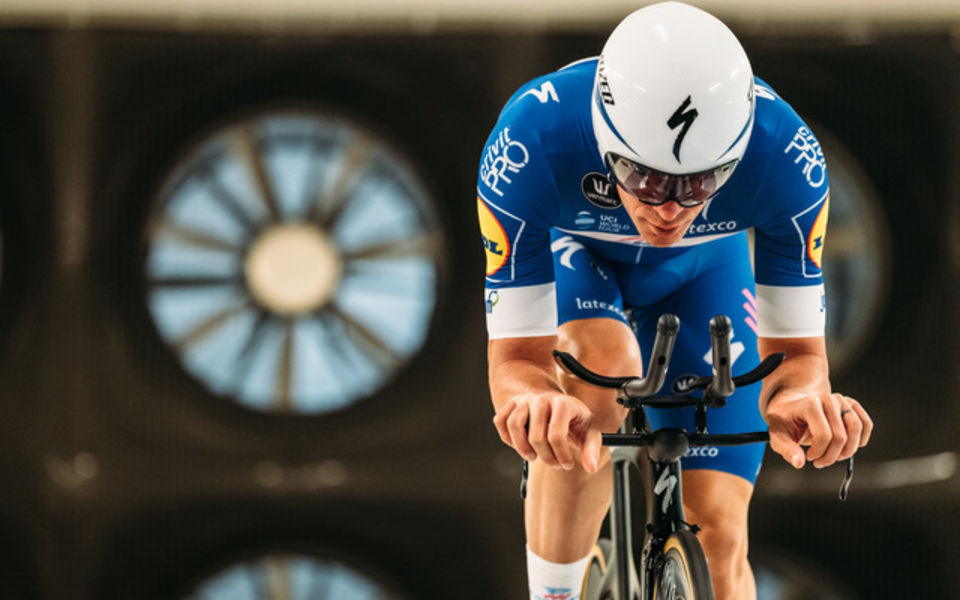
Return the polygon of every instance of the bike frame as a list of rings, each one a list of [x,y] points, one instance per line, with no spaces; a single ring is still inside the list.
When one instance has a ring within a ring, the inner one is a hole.
[[[674,315],[662,315],[659,322],[646,378],[610,378],[588,371],[567,353],[555,351],[554,356],[562,367],[588,383],[618,389],[618,402],[629,410],[618,434],[603,434],[603,444],[611,447],[613,488],[610,511],[611,552],[601,586],[601,595],[616,600],[652,600],[654,584],[662,564],[662,550],[671,534],[679,530],[699,531],[697,527],[686,524],[683,507],[681,459],[692,445],[733,445],[767,440],[766,432],[730,435],[707,435],[707,406],[722,406],[735,389],[737,382],[750,383],[757,381],[775,368],[784,356],[772,357],[744,376],[733,378],[730,372],[730,346],[731,326],[728,317],[719,315],[710,322],[714,375],[698,378],[689,383],[691,388],[704,389],[703,399],[690,396],[657,396],[665,381],[666,373],[680,321]],[[634,559],[630,488],[630,465],[637,465],[642,478],[646,515],[640,574]],[[649,431],[643,406],[660,407],[696,406],[695,432],[670,428]]]
[[[658,558],[669,534],[679,529],[690,529],[684,518],[682,495],[682,471],[679,459],[686,453],[689,446],[688,435],[684,430],[662,429],[651,434],[654,438],[653,444],[647,448],[640,447],[616,446],[611,451],[613,474],[613,491],[609,515],[612,548],[607,574],[604,579],[604,589],[612,591],[615,600],[648,600],[652,598],[653,584],[659,567]],[[631,509],[630,474],[631,464],[639,468],[645,500],[646,518],[641,562],[642,568],[638,575],[633,550],[633,530]],[[630,435],[636,432],[635,424],[644,422],[642,408],[631,409],[621,429],[621,434]]]

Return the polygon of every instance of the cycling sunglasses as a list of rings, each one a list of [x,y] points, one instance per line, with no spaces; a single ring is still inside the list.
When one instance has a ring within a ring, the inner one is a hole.
[[[714,196],[730,177],[738,164],[736,159],[715,168],[693,174],[675,175],[652,169],[613,153],[607,153],[606,158],[607,168],[615,183],[637,199],[649,205],[659,206],[673,200],[683,207],[693,207],[698,206]]]

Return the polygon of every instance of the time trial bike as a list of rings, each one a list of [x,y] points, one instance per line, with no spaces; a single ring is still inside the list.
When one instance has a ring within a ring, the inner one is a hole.
[[[698,526],[685,522],[682,499],[680,460],[691,447],[736,445],[769,441],[768,431],[761,431],[737,434],[709,434],[707,427],[707,407],[723,407],[736,387],[755,383],[770,374],[784,359],[784,353],[771,354],[750,372],[732,377],[730,341],[732,329],[730,319],[722,314],[710,320],[713,375],[685,379],[684,394],[658,395],[664,383],[680,321],[674,314],[664,314],[658,321],[657,331],[645,377],[609,377],[587,370],[570,354],[554,350],[553,356],[566,371],[588,383],[618,390],[618,402],[629,410],[618,434],[603,434],[603,444],[612,447],[613,492],[609,514],[610,538],[601,538],[591,554],[581,596],[582,600],[713,600],[714,596],[706,558],[697,537]],[[644,540],[639,564],[634,558],[630,492],[630,465],[639,467],[645,499]],[[650,430],[643,410],[645,406],[653,408],[695,407],[695,432],[672,428]],[[845,499],[852,475],[853,462],[850,458],[840,496]],[[698,390],[702,390],[702,397],[693,394]]]

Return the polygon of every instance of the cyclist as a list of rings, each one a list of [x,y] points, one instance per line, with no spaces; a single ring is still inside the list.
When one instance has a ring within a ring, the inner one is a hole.
[[[588,556],[610,501],[609,453],[601,445],[601,432],[615,432],[624,417],[612,391],[588,387],[558,371],[550,355],[555,346],[571,352],[592,370],[609,375],[640,375],[659,314],[671,311],[691,326],[681,329],[667,381],[682,391],[684,373],[710,374],[708,318],[721,312],[734,319],[733,358],[748,368],[770,353],[784,351],[788,358],[761,387],[740,389],[709,420],[714,434],[769,428],[771,448],[797,469],[810,462],[819,469],[852,455],[868,441],[874,424],[859,402],[831,390],[823,336],[825,309],[820,265],[829,203],[826,164],[815,135],[767,83],[753,76],[749,60],[734,34],[715,17],[683,3],[665,2],[630,13],[611,33],[599,58],[582,60],[525,84],[507,101],[483,151],[478,182],[478,212],[485,250],[489,375],[495,425],[502,439],[531,464],[525,511],[530,598],[577,599]],[[753,599],[756,589],[747,559],[747,511],[765,447],[763,443],[733,448],[697,448],[683,458],[684,507],[690,521],[699,524],[717,598]],[[651,425],[693,427],[692,409],[649,411]],[[755,229],[752,256],[746,229]]]

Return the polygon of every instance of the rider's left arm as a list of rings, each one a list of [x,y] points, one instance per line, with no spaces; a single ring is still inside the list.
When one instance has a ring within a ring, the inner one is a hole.
[[[810,461],[819,469],[850,457],[868,442],[873,428],[872,420],[859,402],[842,394],[832,392],[824,338],[822,337],[782,338],[760,337],[758,347],[762,358],[777,352],[786,352],[786,358],[779,368],[764,380],[760,398],[760,411],[770,430],[770,447],[796,468],[802,468],[806,461]],[[805,452],[801,446],[809,446]]]

